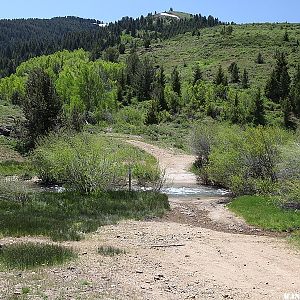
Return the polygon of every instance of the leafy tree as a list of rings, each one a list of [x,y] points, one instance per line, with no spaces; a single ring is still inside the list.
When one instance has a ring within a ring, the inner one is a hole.
[[[232,62],[228,69],[229,73],[230,71],[231,77],[231,82],[234,83],[238,83],[240,81],[239,74],[239,69],[236,62]]]
[[[26,91],[23,109],[26,120],[25,126],[27,130],[27,140],[26,142],[29,149],[34,147],[38,138],[45,135],[56,127],[59,121],[59,116],[62,107],[60,99],[57,95],[51,79],[42,69],[36,69],[29,73],[28,79],[26,85]]]
[[[181,91],[181,84],[180,77],[177,67],[174,67],[174,68],[171,75],[171,83],[173,91],[176,92],[180,97]]]
[[[243,89],[245,89],[249,88],[249,77],[247,69],[245,68],[243,72],[243,74],[241,84]]]
[[[202,80],[202,74],[201,70],[199,66],[199,64],[196,64],[194,68],[193,75],[193,85],[194,85],[200,80]]]
[[[260,87],[255,94],[254,102],[253,121],[254,124],[257,125],[265,125],[266,121],[265,119],[265,115],[264,102],[262,97]]]

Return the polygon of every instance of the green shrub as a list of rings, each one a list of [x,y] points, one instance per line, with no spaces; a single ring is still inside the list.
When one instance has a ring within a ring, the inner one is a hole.
[[[50,244],[32,243],[18,243],[16,244],[5,245],[0,248],[0,264],[9,269],[17,269],[24,270],[33,268],[41,266],[50,266],[63,263],[67,261],[76,257],[76,256],[72,249],[67,248],[59,245]]]
[[[243,130],[237,126],[221,125],[212,123],[207,127],[199,127],[198,132],[195,136],[194,148],[198,158],[196,166],[200,167],[200,174],[204,177],[205,181],[228,188],[237,195],[262,193],[267,194],[274,191],[276,187],[278,178],[278,165],[282,158],[281,148],[292,139],[292,135],[279,128],[257,127],[255,128],[247,127]]]
[[[33,162],[41,179],[45,182],[54,182],[63,184],[70,190],[86,193],[101,191],[127,189],[129,167],[132,170],[133,180],[138,185],[149,185],[155,188],[159,183],[161,179],[160,169],[155,158],[143,151],[128,144],[121,140],[100,136],[83,133],[76,135],[63,133],[61,134],[53,134],[41,141],[33,156]]]

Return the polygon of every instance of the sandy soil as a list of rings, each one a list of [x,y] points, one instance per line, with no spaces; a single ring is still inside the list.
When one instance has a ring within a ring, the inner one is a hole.
[[[87,236],[85,240],[78,242],[69,242],[63,243],[77,249],[80,254],[79,259],[62,267],[52,268],[32,272],[0,272],[0,299],[6,299],[10,296],[19,294],[22,287],[30,287],[29,299],[178,299],[284,299],[284,293],[300,292],[300,253],[292,249],[283,238],[275,237],[270,233],[260,231],[247,225],[241,219],[237,218],[226,209],[226,198],[207,197],[203,198],[183,198],[175,197],[170,199],[172,210],[162,219],[142,222],[128,221],[116,225],[103,227],[96,232]],[[181,186],[196,186],[196,177],[187,170],[195,158],[187,155],[179,155],[139,141],[129,141],[133,144],[151,153],[159,159],[162,168],[166,170],[168,185]],[[126,250],[126,254],[108,258],[97,254],[98,245],[111,245]],[[2,239],[0,243],[5,243],[16,239]]]

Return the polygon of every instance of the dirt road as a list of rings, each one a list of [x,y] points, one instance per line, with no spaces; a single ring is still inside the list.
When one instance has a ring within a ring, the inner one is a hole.
[[[225,208],[226,198],[206,197],[201,198],[185,197],[171,197],[170,201],[172,209],[163,220],[145,221],[128,221],[115,225],[103,227],[96,232],[87,236],[84,241],[64,243],[77,248],[81,254],[79,260],[63,267],[53,268],[42,271],[19,273],[0,273],[0,289],[3,295],[10,295],[26,285],[33,291],[36,297],[30,299],[76,299],[149,299],[153,300],[170,299],[235,299],[239,300],[248,299],[258,300],[263,299],[284,299],[284,293],[300,293],[300,255],[287,244],[285,240],[279,237],[273,237],[248,226]],[[151,153],[159,159],[161,166],[165,169],[169,184],[176,186],[195,186],[197,178],[187,170],[195,158],[187,155],[179,155],[139,141],[131,141],[131,143]],[[102,257],[96,254],[96,250],[99,245],[110,245],[127,250],[126,254],[110,258]]]

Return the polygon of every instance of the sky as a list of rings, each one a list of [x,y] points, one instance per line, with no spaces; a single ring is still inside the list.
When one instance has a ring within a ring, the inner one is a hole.
[[[141,15],[147,15],[148,12],[160,12],[168,10],[172,7],[175,11],[182,11],[192,13],[200,13],[203,15],[212,15],[219,18],[222,21],[229,22],[233,21],[237,23],[268,22],[285,22],[300,23],[300,0],[201,0],[2,0],[0,12],[0,18],[12,19],[13,18],[49,18],[59,16],[80,16],[78,17],[97,19],[106,22],[114,21],[126,16],[137,17]]]

